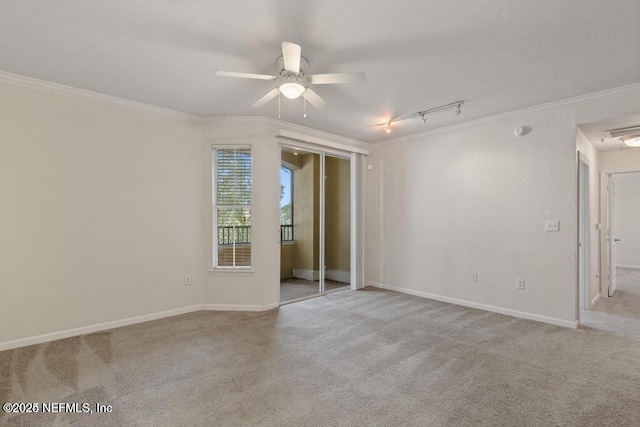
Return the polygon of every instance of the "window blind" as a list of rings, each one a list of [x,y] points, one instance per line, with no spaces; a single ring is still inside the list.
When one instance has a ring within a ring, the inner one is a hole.
[[[213,183],[214,233],[214,267],[226,268],[243,267],[251,267],[251,213],[252,191],[252,168],[251,147],[213,148]]]

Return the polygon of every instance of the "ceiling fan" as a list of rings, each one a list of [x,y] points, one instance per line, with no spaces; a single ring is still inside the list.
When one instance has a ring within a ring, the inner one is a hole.
[[[365,76],[363,72],[351,73],[338,73],[307,75],[308,60],[301,55],[301,47],[295,43],[282,42],[282,55],[276,59],[277,75],[270,75],[224,71],[216,71],[217,76],[230,77],[277,81],[279,86],[270,91],[253,104],[252,108],[262,107],[281,93],[287,98],[295,99],[301,96],[316,108],[325,109],[330,106],[317,93],[308,87],[309,85],[328,84],[337,84],[361,82],[365,80]]]
[[[627,146],[635,148],[640,147],[640,125],[635,125],[626,127],[604,131],[607,133],[609,133],[612,138],[618,138]]]

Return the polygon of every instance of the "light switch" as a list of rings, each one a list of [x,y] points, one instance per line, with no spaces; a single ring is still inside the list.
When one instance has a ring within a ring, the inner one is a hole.
[[[557,220],[549,220],[545,221],[545,231],[550,232],[558,232],[559,230],[559,221]]]

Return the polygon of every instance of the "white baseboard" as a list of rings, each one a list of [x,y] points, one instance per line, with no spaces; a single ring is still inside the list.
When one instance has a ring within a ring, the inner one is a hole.
[[[598,293],[591,302],[590,305],[590,309],[593,308],[598,301],[601,297],[601,293]]]
[[[578,327],[578,321],[571,321],[544,316],[490,305],[438,295],[420,291],[374,282],[368,282],[364,286],[370,286],[399,292],[416,296],[448,303],[497,313],[524,319],[536,321],[574,329]]]
[[[319,270],[297,269],[293,268],[293,277],[309,281],[319,281]]]
[[[129,318],[61,331],[4,342],[0,342],[0,351],[8,350],[63,339],[121,327],[188,313],[206,310],[215,311],[267,311],[279,307],[279,303],[265,305],[242,305],[220,304],[202,304]]]
[[[279,307],[279,303],[273,303],[275,304],[263,305],[246,305],[224,304],[204,304],[203,307],[204,310],[213,311],[239,311],[252,312],[265,311],[273,309]]]
[[[640,269],[640,266],[632,265],[620,264],[616,264],[616,267],[619,268],[637,269]]]
[[[102,323],[76,328],[10,341],[0,342],[0,351],[8,350],[61,339],[107,330],[168,317],[199,311],[204,308],[201,304],[192,306],[155,313]]]
[[[351,282],[350,277],[350,271],[335,270],[331,270],[327,269],[325,275],[326,275],[326,279],[343,283],[349,283]]]

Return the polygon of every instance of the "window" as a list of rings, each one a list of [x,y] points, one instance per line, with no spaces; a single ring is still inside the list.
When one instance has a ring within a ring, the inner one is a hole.
[[[230,147],[212,147],[212,188],[214,244],[213,262],[214,268],[247,268],[251,266],[251,214],[252,192],[252,165],[251,148],[246,146]]]
[[[280,208],[281,210],[280,217],[281,242],[293,241],[294,237],[293,232],[293,171],[287,167],[281,166]]]

